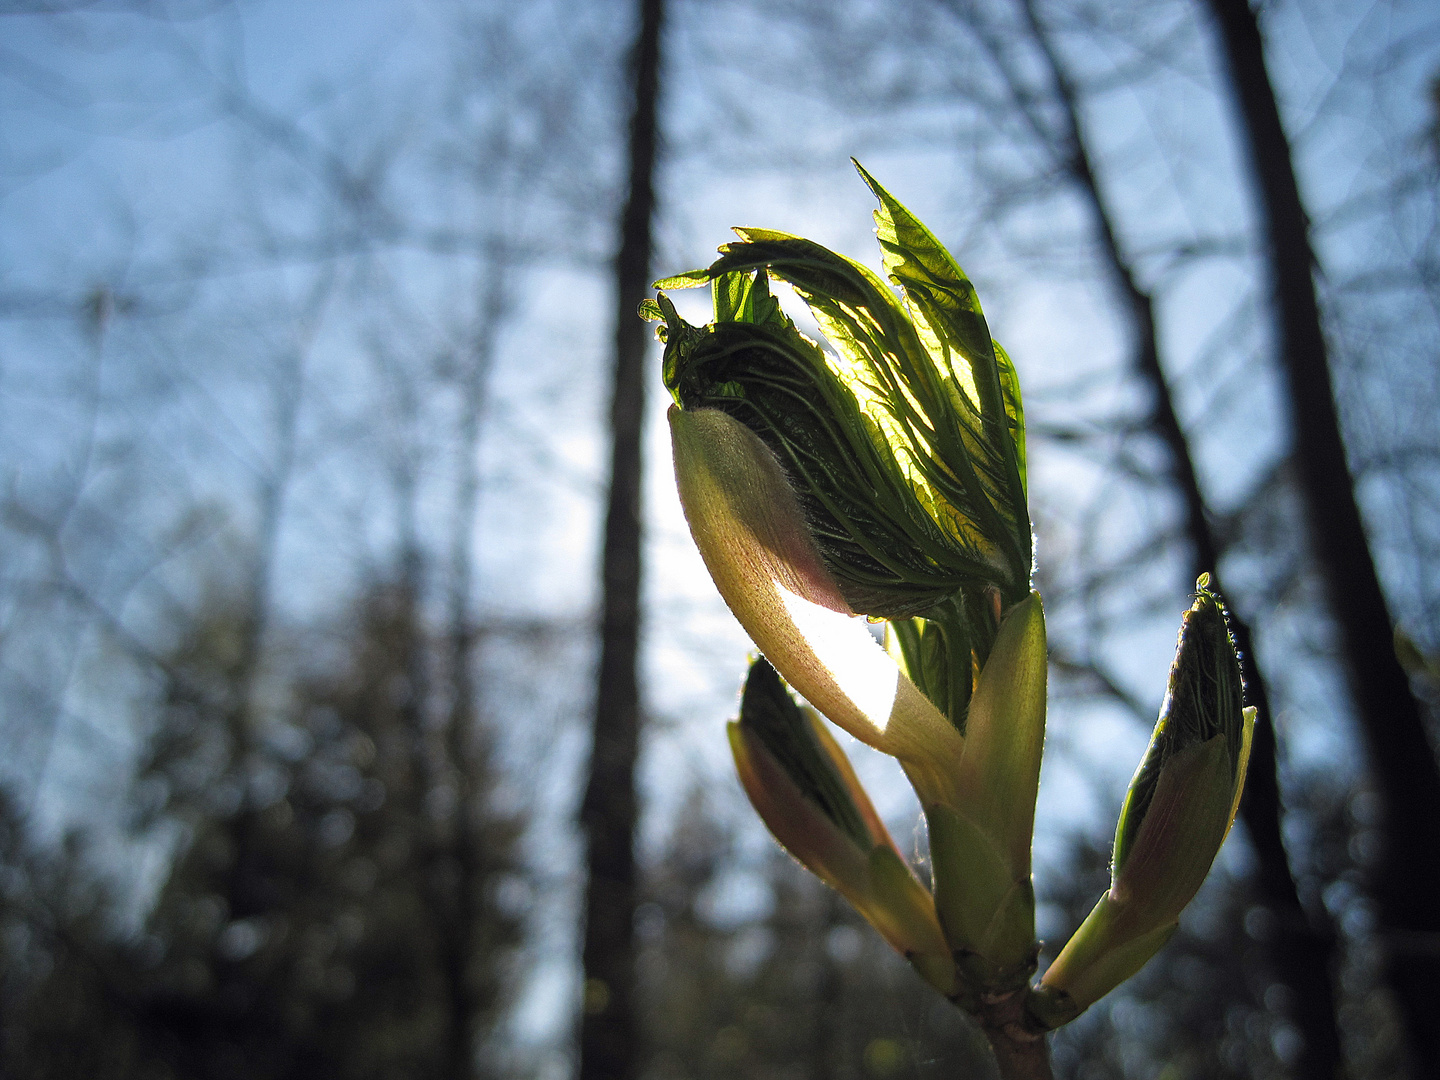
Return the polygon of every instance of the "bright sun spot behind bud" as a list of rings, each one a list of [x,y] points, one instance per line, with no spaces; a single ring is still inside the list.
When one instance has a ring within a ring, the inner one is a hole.
[[[781,587],[778,591],[786,612],[829,672],[839,690],[865,715],[880,736],[885,734],[896,702],[900,673],[898,667],[871,635],[862,617],[846,616],[809,601]]]

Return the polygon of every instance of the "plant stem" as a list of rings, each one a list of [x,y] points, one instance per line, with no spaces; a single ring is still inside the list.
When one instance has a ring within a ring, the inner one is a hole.
[[[1047,1036],[1030,1028],[1024,1021],[1024,991],[1017,991],[985,1004],[978,1018],[996,1059],[1001,1080],[1053,1080]]]
[[[1028,1036],[1023,1040],[1017,1040],[1005,1032],[986,1028],[985,1032],[988,1037],[998,1065],[1001,1080],[1053,1080],[1048,1043],[1044,1035]]]

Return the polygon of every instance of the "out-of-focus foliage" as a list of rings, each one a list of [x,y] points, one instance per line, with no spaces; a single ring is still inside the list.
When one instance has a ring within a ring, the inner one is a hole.
[[[1166,948],[1121,993],[1058,1033],[1053,1050],[1056,1074],[1074,1080],[1112,1080],[1156,1076],[1171,1080],[1277,1080],[1290,1075],[1299,1035],[1287,1014],[1293,1005],[1265,955],[1277,934],[1273,915],[1257,902],[1248,851],[1216,869]],[[1374,798],[1364,790],[1352,793],[1326,775],[1307,775],[1292,787],[1292,813],[1303,814],[1307,829],[1298,880],[1307,900],[1318,890],[1336,915],[1346,960],[1338,982],[1340,1024],[1352,1077],[1379,1078],[1401,1075],[1395,1005],[1381,983],[1378,952],[1370,932],[1373,913],[1363,891],[1366,861],[1374,853]],[[1068,846],[1068,873],[1057,877],[1050,894],[1041,897],[1041,916],[1058,942],[1082,919],[1093,899],[1108,884],[1110,849],[1106,838],[1076,835]]]
[[[776,850],[738,867],[734,847],[701,797],[691,797],[651,878],[648,901],[640,908],[638,927],[643,943],[640,959],[646,1023],[652,1049],[642,1075],[648,1080],[765,1080],[806,1077],[863,1080],[965,1076],[985,1080],[994,1071],[983,1037],[968,1019],[916,977],[841,898]],[[715,903],[737,872],[750,880],[765,902],[754,918],[729,918]]]
[[[330,663],[304,665],[289,685],[268,687],[269,709],[251,712],[236,676],[245,619],[244,607],[218,600],[168,663],[173,688],[154,724],[134,798],[137,828],[172,837],[177,857],[140,928],[123,929],[123,912],[73,852],[52,863],[25,854],[13,814],[7,822],[8,978],[3,1016],[7,1074],[19,1077],[415,1077],[443,1075],[453,1010],[466,1007],[480,1035],[488,1034],[510,983],[528,886],[515,854],[521,822],[493,805],[495,775],[482,750],[471,763],[472,866],[463,867],[453,846],[437,737],[408,674],[413,653],[431,650],[404,589],[380,582],[359,599],[346,619],[330,629],[338,648],[315,650]],[[458,910],[455,897],[462,872],[474,875],[470,910]],[[449,968],[461,968],[467,993],[457,1002]]]

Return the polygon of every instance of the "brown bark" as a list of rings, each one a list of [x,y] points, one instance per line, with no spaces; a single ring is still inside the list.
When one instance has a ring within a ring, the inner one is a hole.
[[[1383,812],[1381,857],[1372,877],[1390,984],[1400,1002],[1417,1076],[1440,1077],[1440,981],[1433,976],[1435,954],[1440,946],[1440,769],[1424,728],[1421,710],[1393,650],[1393,626],[1367,540],[1342,439],[1313,274],[1315,254],[1255,15],[1245,0],[1207,0],[1221,36],[1233,93],[1245,134],[1259,211],[1265,231],[1279,352],[1289,396],[1297,462],[1314,547],[1340,631],[1342,651]]]
[[[637,665],[641,563],[641,434],[644,405],[644,363],[648,331],[636,312],[649,287],[663,0],[639,0],[640,26],[633,53],[634,103],[630,126],[628,192],[621,225],[621,243],[615,263],[615,363],[611,410],[612,460],[602,562],[601,646],[592,755],[580,819],[587,843],[587,882],[583,958],[585,986],[578,1073],[581,1080],[628,1080],[638,1074],[639,1034],[635,1013],[633,924],[636,898],[634,835],[637,811],[634,775],[640,723]]]
[[[1275,975],[1292,991],[1293,1016],[1305,1042],[1293,1075],[1310,1080],[1333,1080],[1344,1075],[1333,982],[1336,966],[1334,936],[1304,910],[1290,867],[1281,829],[1283,809],[1277,777],[1276,739],[1267,687],[1257,662],[1250,627],[1232,611],[1230,622],[1240,650],[1247,700],[1257,711],[1254,741],[1241,816],[1257,855],[1256,888],[1262,903],[1276,916],[1277,933],[1269,952]],[[1218,589],[1220,552],[1185,432],[1180,422],[1161,362],[1153,297],[1141,285],[1121,246],[1112,215],[1101,190],[1085,138],[1078,95],[1035,12],[1032,0],[1023,0],[1027,18],[1048,65],[1062,107],[1059,162],[1084,199],[1100,242],[1101,254],[1129,330],[1133,367],[1151,392],[1150,428],[1167,448],[1172,483],[1182,499],[1184,532],[1192,552],[1191,580],[1208,571]]]

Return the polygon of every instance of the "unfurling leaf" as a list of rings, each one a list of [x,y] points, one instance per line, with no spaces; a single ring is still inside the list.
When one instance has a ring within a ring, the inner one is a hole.
[[[795,490],[821,555],[851,609],[870,616],[893,618],[923,614],[965,592],[999,591],[1006,607],[1028,594],[1031,548],[1024,480],[1023,426],[1014,371],[992,344],[972,286],[934,237],[861,170],[883,204],[876,214],[888,272],[905,294],[905,304],[865,267],[808,240],[769,230],[737,229],[742,242],[725,245],[709,270],[684,276],[686,283],[708,274],[714,291],[715,321],[700,329],[685,323],[663,297],[666,384],[683,410],[719,409],[748,426],[771,449]],[[829,354],[796,330],[769,292],[768,279],[787,281],[810,308],[835,351]]]

